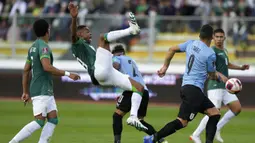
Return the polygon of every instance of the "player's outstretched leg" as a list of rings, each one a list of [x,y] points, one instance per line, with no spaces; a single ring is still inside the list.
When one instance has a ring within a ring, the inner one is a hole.
[[[42,130],[40,138],[38,143],[48,143],[54,132],[54,130],[56,126],[58,123],[57,111],[55,110],[50,112],[49,112],[47,117],[48,117],[47,119],[48,121],[44,126]]]
[[[231,103],[227,104],[230,110],[227,111],[217,125],[217,131],[215,135],[215,139],[220,142],[223,143],[224,141],[221,136],[220,133],[220,132],[224,125],[225,125],[233,118],[238,115],[241,111],[241,105],[239,100],[235,100],[237,101],[229,102]]]
[[[201,138],[200,140],[200,136],[203,131],[206,127],[207,123],[209,119],[210,118],[206,115],[201,121],[198,127],[197,128],[190,137],[190,141],[191,140],[195,143],[202,143]]]
[[[32,133],[44,126],[45,118],[44,118],[40,115],[36,116],[36,117],[35,121],[33,121],[28,124],[21,129],[9,143],[18,143],[22,141],[32,135]]]

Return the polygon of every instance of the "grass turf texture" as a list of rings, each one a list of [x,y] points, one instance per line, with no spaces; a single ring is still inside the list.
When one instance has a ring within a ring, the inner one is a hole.
[[[59,123],[51,140],[51,143],[81,143],[83,142],[94,143],[98,142],[103,143],[113,143],[112,126],[112,115],[115,108],[115,104],[106,104],[79,102],[80,103],[69,101],[57,101],[59,113]],[[24,125],[33,120],[31,102],[24,108],[22,102],[9,100],[5,100],[1,99],[0,104],[0,112],[1,116],[0,123],[0,135],[1,143],[8,143],[11,139]],[[222,131],[222,136],[225,142],[226,143],[254,143],[255,116],[255,110],[246,110],[244,109],[240,115],[229,122]],[[161,107],[152,105],[149,106],[146,120],[154,126],[157,130],[164,126],[169,121],[174,120],[178,112],[178,107]],[[167,138],[170,143],[193,143],[187,139],[197,126],[203,116],[200,114],[190,123],[188,127]],[[126,125],[126,119],[128,116],[127,114],[123,121],[124,127],[123,125],[122,143],[142,143],[145,133],[138,131],[131,127]],[[34,133],[31,137],[22,142],[26,143],[33,143],[38,142],[41,130]],[[224,109],[221,114],[226,113]],[[204,141],[204,133],[202,138]]]

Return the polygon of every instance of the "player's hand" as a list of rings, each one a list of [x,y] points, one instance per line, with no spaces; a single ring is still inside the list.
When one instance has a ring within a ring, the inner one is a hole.
[[[157,74],[160,76],[158,77],[162,77],[165,76],[166,70],[167,72],[167,68],[168,67],[164,66],[159,70],[158,69]]]
[[[70,73],[69,79],[70,78],[74,80],[79,80],[80,78],[80,76],[79,75],[74,73]]]
[[[241,70],[248,70],[250,66],[251,65],[246,64],[241,66]]]
[[[75,6],[71,1],[68,6],[69,12],[70,10],[70,16],[71,14],[72,18],[76,18],[78,14],[78,6]]]
[[[28,102],[29,98],[29,94],[27,93],[23,93],[21,99],[24,103]]]

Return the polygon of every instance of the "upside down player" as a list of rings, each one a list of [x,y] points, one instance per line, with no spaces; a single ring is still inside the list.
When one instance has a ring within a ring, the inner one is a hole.
[[[215,137],[216,141],[223,142],[223,139],[221,138],[220,131],[225,124],[229,122],[232,118],[238,115],[241,111],[241,106],[240,102],[235,94],[230,94],[225,88],[225,83],[212,80],[209,80],[207,87],[208,98],[212,101],[216,108],[220,109],[221,107],[222,102],[226,105],[227,105],[229,109],[222,118],[217,125],[217,129]],[[225,34],[223,30],[224,29],[216,29],[214,32],[214,40],[215,46],[212,47],[212,48],[216,54],[216,70],[221,73],[228,77],[228,69],[245,70],[249,69],[249,65],[238,66],[233,64],[229,62],[229,58],[228,58],[226,49],[224,48]],[[190,137],[190,139],[194,141],[196,143],[201,143],[200,136],[200,135],[204,129],[208,121],[208,116],[205,116],[201,121],[198,127],[197,128]]]
[[[79,75],[71,73],[58,69],[53,66],[53,57],[52,52],[48,44],[50,33],[50,28],[48,23],[44,19],[40,19],[35,21],[33,25],[33,29],[37,37],[37,39],[29,49],[27,58],[24,69],[22,82],[23,88],[23,94],[21,98],[26,103],[29,99],[29,92],[31,97],[33,106],[33,112],[35,120],[31,122],[22,128],[19,132],[9,143],[18,143],[22,141],[32,135],[32,133],[39,129],[43,127],[40,138],[38,143],[48,143],[53,133],[55,128],[58,123],[57,111],[57,107],[55,102],[53,90],[53,84],[52,75],[61,76],[68,76],[74,80],[80,79]],[[30,93],[28,90],[28,84],[30,72],[32,73],[32,79],[30,85]],[[44,123],[47,118],[47,124]]]
[[[148,103],[149,101],[149,93],[142,76],[135,62],[131,57],[125,56],[125,51],[122,45],[118,45],[113,48],[112,53],[114,55],[113,60],[113,64],[114,68],[125,74],[128,74],[131,78],[140,83],[144,86],[144,90],[142,98],[141,104],[138,111],[138,117],[141,122],[144,126],[148,128],[148,130],[142,130],[145,132],[149,135],[156,133],[156,131],[153,127],[153,126],[148,123],[144,120],[145,115],[146,117]],[[125,114],[129,112],[131,108],[131,103],[132,91],[124,91],[119,97],[117,101],[116,110],[113,115],[113,127],[114,139],[114,143],[121,143],[121,135],[123,127],[122,126],[122,119],[125,115]],[[160,143],[167,143],[163,138],[161,141],[160,139]],[[132,101],[135,102],[137,101]]]
[[[216,72],[215,68],[215,64],[216,58],[215,53],[210,47],[211,42],[213,35],[213,28],[209,25],[203,25],[200,31],[200,40],[190,40],[177,46],[171,47],[168,52],[163,66],[158,72],[159,77],[163,77],[164,76],[169,66],[171,60],[176,52],[186,52],[186,67],[185,72],[183,78],[181,90],[181,95],[182,102],[180,106],[178,117],[174,120],[165,125],[160,131],[156,133],[152,136],[148,136],[144,139],[149,143],[155,143],[162,138],[163,138],[174,133],[178,130],[187,126],[189,122],[193,120],[198,112],[206,114],[210,117],[206,128],[206,143],[212,143],[215,135],[216,130],[216,126],[220,118],[220,113],[219,111],[203,92],[204,84],[208,74],[210,79],[217,80],[221,80],[225,82],[228,80],[224,75]]]
[[[125,90],[133,91],[132,100],[132,104],[130,116],[127,120],[128,125],[134,126],[138,129],[148,130],[139,120],[137,116],[138,109],[141,102],[144,89],[142,85],[129,77],[129,76],[121,73],[112,67],[112,54],[110,51],[109,43],[118,39],[126,36],[139,34],[140,30],[139,26],[138,26],[134,15],[131,12],[129,15],[131,21],[129,22],[130,27],[126,29],[117,31],[112,31],[106,34],[101,34],[99,40],[99,46],[96,51],[93,46],[90,45],[91,39],[91,34],[88,27],[84,25],[77,26],[76,22],[78,13],[78,7],[71,3],[70,3],[68,7],[72,18],[72,51],[74,56],[87,70],[89,74],[94,85],[111,86],[117,86]]]

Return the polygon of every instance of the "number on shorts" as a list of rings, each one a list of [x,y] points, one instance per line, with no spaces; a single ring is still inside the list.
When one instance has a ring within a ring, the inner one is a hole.
[[[195,116],[195,114],[193,113],[191,113],[189,118],[190,118],[191,121]]]
[[[122,94],[120,97],[119,95],[118,102],[119,103],[121,103],[123,99],[124,96]]]
[[[188,70],[187,74],[189,75],[190,72],[194,62],[195,58],[194,54],[192,54],[189,59],[188,64]]]

